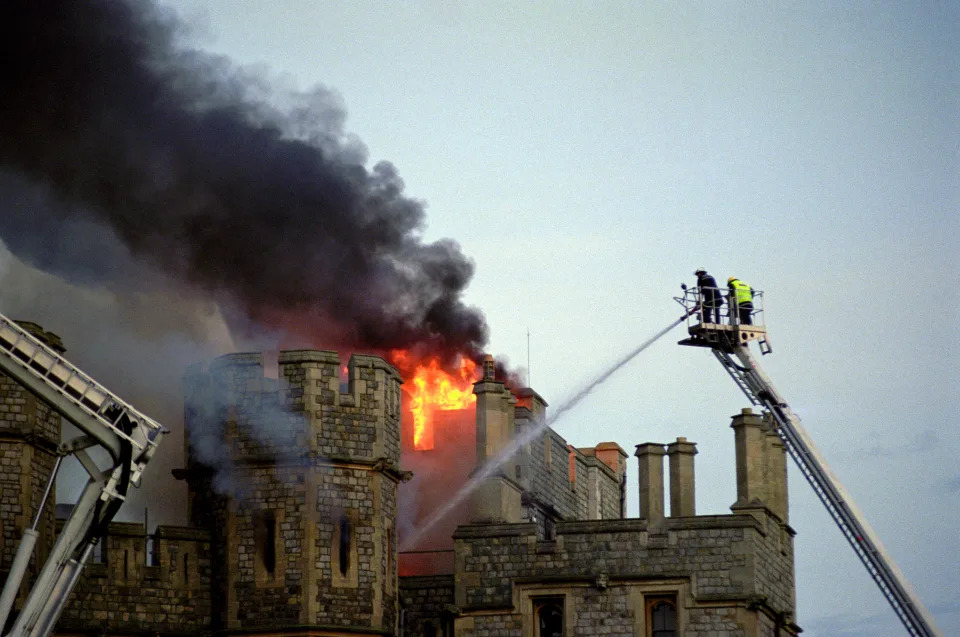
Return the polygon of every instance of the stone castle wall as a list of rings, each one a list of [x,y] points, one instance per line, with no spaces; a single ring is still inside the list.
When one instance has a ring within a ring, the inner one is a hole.
[[[456,610],[454,603],[454,574],[434,576],[414,576],[402,578],[400,582],[400,594],[401,604],[404,609],[403,628],[405,634],[419,636],[430,634],[431,627],[436,635],[444,635],[444,623],[449,628],[453,623]]]
[[[563,597],[568,624],[575,627],[572,634],[598,634],[594,627],[602,619],[603,634],[634,635],[644,620],[644,597],[669,593],[678,599],[684,636],[735,635],[761,615],[772,617],[793,617],[792,548],[780,522],[761,509],[748,514],[669,519],[655,533],[644,520],[608,520],[556,523],[556,542],[541,542],[533,524],[460,526],[456,535],[456,603],[462,614],[458,621],[462,636],[521,636],[524,618],[531,616],[530,604],[539,597]]]
[[[5,581],[24,530],[29,526],[35,516],[56,460],[55,450],[60,441],[61,416],[48,405],[4,373],[0,372],[0,581]],[[30,560],[22,591],[33,582],[47,556],[55,537],[54,500],[51,496],[39,518],[37,546]]]
[[[199,523],[210,529],[215,554],[226,560],[219,594],[226,607],[220,621],[226,630],[302,626],[392,631],[397,622],[396,543],[394,528],[397,484],[403,477],[398,466],[400,451],[400,380],[395,370],[378,357],[354,355],[349,361],[345,383],[337,353],[298,349],[279,353],[279,382],[264,378],[260,354],[239,354],[219,358],[195,385],[204,389],[189,396],[198,406],[188,410],[188,430],[223,441],[228,451],[221,468],[204,466],[202,454],[191,452],[190,481]],[[190,447],[210,442],[191,436]]]
[[[211,612],[211,566],[209,537],[197,528],[158,526],[148,546],[148,536],[142,523],[110,523],[107,537],[101,540],[100,547],[88,562],[58,623],[56,633],[60,635],[123,634],[141,634],[145,631],[167,635],[194,635],[209,631]]]
[[[539,435],[534,437],[519,456],[520,480],[538,509],[537,522],[545,516],[555,520],[613,519],[622,517],[621,503],[624,486],[622,466],[616,471],[593,456],[572,447],[552,429],[548,427]],[[517,436],[538,425],[533,411],[524,406],[516,407],[516,420]]]

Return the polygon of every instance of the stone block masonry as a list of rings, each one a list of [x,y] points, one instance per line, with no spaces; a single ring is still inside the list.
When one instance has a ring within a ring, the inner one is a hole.
[[[227,472],[204,466],[201,455],[193,453],[187,474],[199,514],[194,520],[209,530],[215,555],[224,560],[213,597],[222,608],[213,627],[222,631],[251,630],[267,631],[344,630],[354,633],[392,633],[397,627],[396,487],[406,476],[400,469],[400,379],[395,369],[378,357],[353,355],[344,380],[339,356],[334,352],[296,349],[279,353],[279,381],[264,378],[260,354],[235,354],[215,360],[207,374],[194,372],[190,400],[200,404],[187,412],[203,417],[195,422],[188,419],[188,430],[214,431],[226,452]]]
[[[211,558],[209,536],[198,528],[159,526],[151,539],[152,556],[147,554],[148,536],[142,524],[112,523],[95,557],[87,564],[56,629],[57,635],[132,634],[194,635],[209,631],[211,614]]]
[[[455,600],[463,619],[458,619],[458,636],[527,635],[518,628],[495,634],[486,630],[490,609],[500,609],[502,615],[521,617],[530,613],[525,598],[562,597],[573,627],[571,634],[647,634],[636,630],[644,621],[643,597],[668,593],[677,599],[685,635],[740,635],[744,625],[757,621],[758,608],[769,617],[793,617],[792,552],[782,551],[779,519],[769,514],[760,520],[749,514],[664,519],[657,529],[644,520],[605,520],[556,523],[556,541],[550,545],[538,541],[534,524],[460,526],[456,533],[456,578]]]
[[[60,442],[61,418],[51,407],[4,373],[0,372],[0,581],[5,581],[24,530],[29,526],[36,514],[55,463],[57,446]],[[14,608],[19,608],[55,541],[54,498],[50,498],[40,515],[37,529],[40,535],[29,563],[29,568]]]

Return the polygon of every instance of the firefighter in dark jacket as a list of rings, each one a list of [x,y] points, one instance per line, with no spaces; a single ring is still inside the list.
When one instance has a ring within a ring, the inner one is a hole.
[[[753,301],[754,291],[750,286],[736,277],[730,277],[728,280],[728,287],[730,291],[731,311],[731,317],[733,316],[732,307],[735,302],[738,312],[739,323],[743,325],[751,325],[752,321],[751,316],[753,308]]]
[[[697,284],[699,288],[703,314],[702,319],[702,323],[720,323],[720,308],[723,303],[723,299],[717,286],[716,280],[703,268],[698,268],[695,272],[697,279]]]

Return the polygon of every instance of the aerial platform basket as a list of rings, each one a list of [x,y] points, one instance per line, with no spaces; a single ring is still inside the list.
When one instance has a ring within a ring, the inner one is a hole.
[[[689,337],[680,341],[679,344],[714,349],[719,349],[732,353],[733,347],[757,340],[761,353],[766,354],[771,352],[764,319],[763,291],[753,290],[752,306],[744,309],[742,318],[735,301],[731,304],[732,291],[719,288],[714,289],[723,303],[713,311],[703,305],[704,289],[699,287],[687,288],[684,284],[682,296],[674,297],[687,311],[687,329]]]

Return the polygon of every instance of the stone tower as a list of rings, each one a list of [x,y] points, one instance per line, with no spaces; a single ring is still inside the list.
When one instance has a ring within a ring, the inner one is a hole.
[[[61,436],[61,416],[46,403],[9,376],[0,371],[0,582],[5,581],[24,530],[32,524],[56,460],[56,452]],[[30,569],[21,588],[22,596],[41,568],[55,540],[54,498],[50,497],[40,515],[37,529],[40,534],[30,564]],[[50,347],[61,353],[65,351],[61,339],[33,323],[19,322],[20,326]],[[18,608],[22,600],[18,600],[14,608]]]
[[[349,361],[346,378],[341,378],[341,363],[335,351],[294,350],[280,352],[278,379],[265,378],[261,354],[233,354],[216,359],[205,373],[195,370],[187,375],[187,447],[191,521],[211,530],[215,565],[213,599],[214,627],[228,632],[253,629],[286,634],[315,634],[317,630],[359,635],[397,632],[397,568],[395,522],[398,483],[406,477],[398,468],[400,453],[400,378],[396,370],[379,357],[355,355]]]

